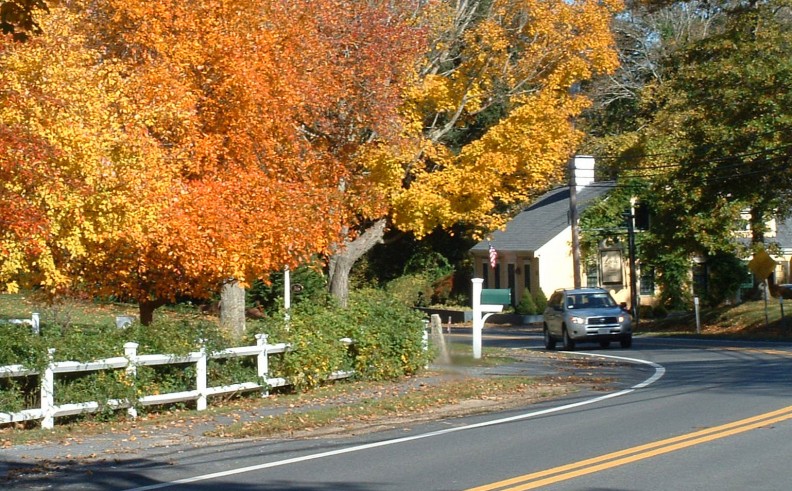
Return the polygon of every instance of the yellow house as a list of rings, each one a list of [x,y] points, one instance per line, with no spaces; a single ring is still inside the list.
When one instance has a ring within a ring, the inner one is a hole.
[[[490,238],[475,245],[470,251],[474,259],[474,277],[484,278],[484,288],[510,288],[515,306],[528,290],[534,295],[540,288],[548,298],[556,288],[568,288],[573,286],[572,231],[570,217],[570,186],[564,186],[551,190],[542,196],[507,223],[505,229],[493,232]],[[618,301],[623,301],[629,285],[627,274],[625,251],[615,248],[603,257],[603,264],[595,271],[581,271],[581,286],[608,286]],[[582,212],[598,198],[602,197],[615,187],[615,182],[594,182],[593,169],[589,176],[577,174],[576,179],[576,200],[578,213]],[[490,244],[497,253],[496,267],[491,267],[489,250]],[[603,285],[603,279],[611,285]]]
[[[772,244],[777,247],[777,251],[774,249],[771,255],[776,264],[772,276],[773,282],[779,284],[788,284],[792,283],[792,221],[787,220],[772,219],[765,224],[765,243]],[[747,245],[750,241],[750,230],[747,224],[750,217],[750,212],[746,211],[742,214],[746,224],[746,229],[736,231],[736,235],[739,241]]]
[[[570,186],[562,186],[547,192],[506,224],[505,229],[493,232],[489,238],[478,243],[470,251],[474,261],[474,277],[484,278],[483,288],[509,288],[512,293],[512,301],[515,306],[528,290],[534,295],[540,288],[548,298],[557,288],[570,288],[574,286],[570,200]],[[630,304],[630,270],[626,244],[601,244],[597,264],[587,269],[583,260],[580,273],[582,287],[602,287],[608,289],[617,301]],[[772,278],[777,284],[792,283],[792,220],[771,220],[767,225],[766,242],[776,245],[779,252],[773,255],[776,265]],[[588,176],[576,174],[576,191],[577,210],[580,214],[598,198],[602,197],[615,187],[615,182],[594,182],[593,169]],[[635,280],[639,306],[655,302],[655,284],[650,270],[643,275],[638,265]],[[691,278],[695,288],[706,287],[708,265],[702,260],[692,258]],[[497,251],[497,260],[494,269],[490,261],[490,245]],[[748,241],[745,232],[736,231],[737,240]]]

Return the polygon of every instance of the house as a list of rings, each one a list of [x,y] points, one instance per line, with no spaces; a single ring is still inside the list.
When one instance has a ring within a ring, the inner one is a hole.
[[[484,278],[484,288],[509,288],[512,292],[512,301],[515,306],[528,290],[534,295],[540,288],[548,298],[556,288],[568,288],[574,285],[570,196],[570,186],[563,186],[551,190],[540,197],[506,224],[505,229],[493,232],[491,236],[475,245],[470,251],[474,264],[474,277]],[[631,304],[628,251],[619,244],[602,244],[597,264],[587,267],[581,264],[581,286],[603,287],[609,290],[617,301]],[[598,182],[594,180],[594,157],[578,156],[575,160],[576,206],[578,215],[616,186],[614,181]],[[792,283],[792,221],[773,221],[768,223],[766,241],[777,243],[781,253],[772,257],[776,262],[773,280],[777,283]],[[637,267],[636,288],[639,294],[638,304],[652,304],[655,299],[655,286],[652,271],[642,271]],[[692,279],[694,285],[706,288],[707,264],[693,257]],[[498,253],[495,269],[490,266],[489,245]]]
[[[489,238],[476,244],[470,252],[474,259],[474,277],[484,278],[484,288],[509,288],[512,292],[513,304],[517,304],[527,290],[534,293],[541,289],[548,298],[556,288],[573,287],[572,230],[571,225],[570,186],[563,186],[551,190],[542,196],[507,223],[505,229],[493,232]],[[575,157],[576,207],[579,213],[615,187],[615,182],[594,182],[594,159],[590,157]],[[621,249],[615,249],[605,257],[612,262],[604,271],[611,275],[612,290],[619,301],[624,301],[628,284]],[[582,272],[581,286],[600,286],[599,272]],[[490,244],[497,252],[497,262],[495,268],[490,267],[489,248]]]
[[[792,283],[792,220],[783,220],[773,219],[765,224],[766,228],[764,238],[767,245],[771,244],[778,249],[773,251],[772,258],[776,262],[774,270],[771,274],[771,283],[776,284],[788,284]],[[746,224],[746,228],[735,232],[738,241],[747,246],[750,244],[750,228],[747,224],[750,217],[750,212],[746,211],[742,213]],[[703,265],[704,272],[706,272],[706,265]]]
[[[773,220],[770,225],[769,230],[765,238],[766,242],[773,242],[777,244],[780,250],[780,254],[774,257],[777,263],[774,275],[775,282],[779,284],[787,284],[792,283],[792,220],[779,221]]]

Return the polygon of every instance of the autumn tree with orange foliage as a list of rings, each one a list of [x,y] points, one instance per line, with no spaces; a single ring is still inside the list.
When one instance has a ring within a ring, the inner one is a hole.
[[[40,233],[2,233],[0,244],[6,254],[0,271],[8,286],[15,289],[17,281],[41,285],[54,295],[73,288],[135,299],[140,305],[142,322],[149,323],[156,307],[181,295],[207,297],[228,279],[248,281],[328,252],[349,215],[339,198],[346,182],[351,181],[349,157],[375,130],[380,136],[395,132],[390,121],[398,102],[400,67],[412,65],[410,56],[420,45],[417,29],[390,17],[388,7],[365,2],[253,1],[67,1],[41,17],[42,35],[24,44],[8,44],[0,57],[3,107],[0,111],[2,170],[12,174],[0,193],[0,200],[22,203],[30,212],[28,222],[41,221]],[[19,162],[33,162],[35,152],[42,154],[32,172],[43,182],[23,191],[25,167]],[[16,142],[21,134],[35,135],[42,149]],[[9,219],[23,228],[21,213]]]
[[[250,280],[317,254],[328,254],[331,289],[344,302],[351,265],[380,239],[387,225],[421,234],[462,221],[484,232],[503,223],[504,211],[558,178],[579,137],[570,121],[587,103],[570,88],[595,73],[614,69],[616,61],[608,24],[618,1],[508,0],[457,2],[374,2],[363,0],[162,0],[71,0],[41,16],[42,35],[25,44],[4,44],[0,81],[1,162],[12,175],[0,192],[2,199],[30,210],[8,218],[16,223],[0,235],[4,256],[0,276],[13,288],[19,280],[43,285],[50,292],[79,287],[95,293],[112,293],[137,299],[145,323],[156,306],[181,294],[205,297],[227,279]],[[21,216],[38,225],[26,236]],[[25,180],[23,172],[32,161],[35,179]],[[24,186],[43,178],[47,185]]]

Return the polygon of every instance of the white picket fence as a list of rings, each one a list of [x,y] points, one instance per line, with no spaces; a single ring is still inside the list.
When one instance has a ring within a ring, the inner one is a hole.
[[[40,375],[40,388],[41,398],[40,407],[12,413],[0,411],[0,424],[37,420],[41,420],[41,428],[53,429],[55,418],[65,416],[96,412],[102,407],[126,410],[131,417],[137,417],[136,409],[130,401],[123,399],[108,400],[101,404],[96,401],[55,405],[55,374],[124,369],[129,376],[135,377],[137,367],[175,364],[196,363],[196,381],[194,390],[164,394],[148,395],[137,398],[137,405],[149,406],[196,400],[196,410],[206,410],[208,397],[223,394],[261,390],[263,398],[268,396],[268,389],[290,384],[285,378],[269,378],[269,355],[284,353],[290,349],[286,343],[268,344],[266,334],[257,334],[255,346],[229,348],[219,352],[208,353],[203,349],[183,356],[158,354],[137,355],[138,343],[125,343],[124,348],[125,356],[104,359],[86,363],[69,361],[59,362],[51,361],[43,373],[27,369],[20,365],[0,366],[0,378]],[[239,357],[256,356],[258,380],[263,380],[267,383],[249,382],[213,387],[207,387],[207,360]],[[330,381],[351,376],[354,372],[338,371],[329,376]],[[345,344],[351,344],[352,340],[347,338],[340,340]],[[51,359],[55,350],[49,350]]]

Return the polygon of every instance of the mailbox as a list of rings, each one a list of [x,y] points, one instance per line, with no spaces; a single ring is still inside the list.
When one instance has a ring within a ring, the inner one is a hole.
[[[481,304],[490,305],[511,305],[511,289],[482,289],[481,296]]]

